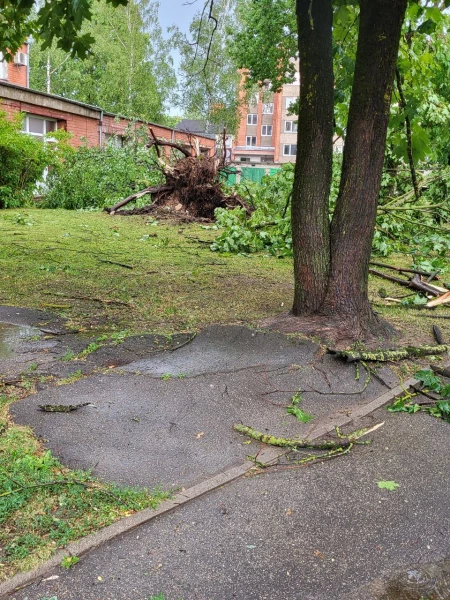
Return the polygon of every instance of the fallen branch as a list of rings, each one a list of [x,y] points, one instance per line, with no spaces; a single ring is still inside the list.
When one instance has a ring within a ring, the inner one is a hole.
[[[438,297],[431,301],[427,302],[426,307],[428,308],[432,308],[439,305],[445,304],[449,304],[450,302],[450,291],[447,291],[447,292]]]
[[[107,212],[111,215],[114,215],[117,210],[122,207],[129,203],[138,199],[146,195],[151,194],[163,193],[172,189],[168,186],[161,185],[157,186],[152,186],[144,189],[129,196],[112,207],[110,208],[104,208],[105,212]]]
[[[437,344],[442,345],[444,344],[444,342],[441,329],[436,325],[433,325],[433,331]]]
[[[433,365],[431,365],[431,369],[436,373],[445,377],[450,378],[450,368],[443,368]]]
[[[344,359],[348,362],[363,361],[368,361],[385,362],[401,360],[409,358],[418,358],[431,355],[442,354],[446,352],[450,352],[450,345],[441,344],[443,345],[415,347],[410,346],[396,350],[392,350],[372,352],[349,351],[341,350],[327,349],[327,353],[334,355],[335,357]]]
[[[446,293],[448,290],[445,288],[443,288],[422,282],[419,275],[417,274],[410,280],[406,280],[386,274],[374,269],[369,269],[369,273],[390,281],[397,283],[403,286],[436,296],[440,296],[442,293]]]
[[[73,299],[89,301],[101,303],[109,305],[113,304],[120,305],[128,307],[132,307],[133,305],[128,302],[117,300],[104,299],[100,298],[85,296],[65,296],[65,298],[69,299]]]
[[[109,260],[105,259],[101,259],[97,258],[97,259],[99,262],[111,264],[123,267],[124,268],[130,269],[134,269],[134,266],[132,265],[127,264]]]
[[[315,442],[312,440],[305,440],[284,438],[280,438],[269,434],[265,434],[256,430],[251,427],[236,423],[233,427],[234,430],[262,443],[274,446],[288,448],[292,450],[297,450],[298,448],[315,449],[322,449],[326,450],[344,448],[356,442],[357,440],[382,426],[385,423],[381,423],[369,428],[364,428],[346,435],[341,434],[339,428],[335,428],[340,440],[324,440]]]
[[[79,408],[87,406],[91,404],[90,402],[85,402],[87,403],[82,403],[74,405],[52,405],[54,404],[39,405],[39,409],[45,412],[49,412],[66,413],[72,412],[78,410]]]
[[[182,153],[186,157],[190,157],[191,153],[179,144],[172,142],[164,140],[158,140],[154,134],[154,133],[150,127],[150,133],[152,134],[153,140],[147,144],[147,148],[151,149],[154,145],[156,148],[163,147],[170,147],[175,149]]]
[[[421,275],[427,277],[432,276],[433,279],[439,279],[437,276],[440,271],[436,271],[433,275],[425,271],[413,269],[403,268],[397,267],[383,263],[375,261],[370,261],[370,264],[375,266],[382,267],[388,269],[393,270],[400,273],[409,273]]]

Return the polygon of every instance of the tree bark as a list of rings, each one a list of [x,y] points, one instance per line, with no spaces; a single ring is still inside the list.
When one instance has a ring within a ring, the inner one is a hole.
[[[300,76],[301,83],[296,166],[292,200],[292,228],[294,256],[295,290],[293,309],[294,315],[308,315],[317,312],[322,302],[326,288],[330,262],[329,227],[328,206],[332,172],[333,132],[333,105],[334,85],[332,55],[332,11],[331,0],[296,0],[299,37]]]
[[[339,194],[331,226],[331,264],[328,288],[321,313],[356,324],[354,335],[358,336],[363,331],[376,332],[379,326],[368,301],[368,273],[382,171],[391,98],[401,30],[408,0],[360,0],[360,21],[354,80],[350,105]]]

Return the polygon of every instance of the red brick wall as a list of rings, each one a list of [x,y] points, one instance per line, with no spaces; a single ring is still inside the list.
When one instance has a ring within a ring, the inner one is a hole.
[[[240,118],[236,140],[236,146],[246,146],[246,137],[247,119],[248,107],[245,98],[246,94],[244,90],[245,77],[245,72],[241,70],[241,84],[239,88],[238,97],[238,103],[239,107],[238,109]]]
[[[8,63],[8,82],[22,87],[27,87],[27,71],[28,67],[25,65],[20,65],[12,63]],[[28,55],[28,45],[24,44],[20,51]]]
[[[11,116],[20,112],[49,118],[57,120],[59,129],[64,129],[72,134],[70,142],[72,146],[77,147],[85,143],[91,146],[98,146],[100,142],[100,111],[97,118],[73,114],[60,110],[56,110],[38,105],[4,98],[0,105],[0,110],[4,110]],[[103,134],[125,135],[130,122],[122,118],[118,119],[110,115],[103,115]],[[188,134],[180,132],[158,125],[147,125],[148,129],[152,129],[157,137],[178,142],[188,142],[189,138]],[[199,137],[201,146],[209,148],[209,154],[213,155],[215,144],[213,139]]]
[[[72,114],[22,102],[16,102],[5,98],[2,103],[1,108],[11,115],[19,112],[56,119],[58,123],[58,129],[63,129],[73,134],[73,136],[69,143],[76,148],[86,142],[91,146],[99,145],[99,125],[97,119]]]

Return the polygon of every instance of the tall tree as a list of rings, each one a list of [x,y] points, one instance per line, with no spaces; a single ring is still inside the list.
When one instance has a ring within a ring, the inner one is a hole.
[[[81,101],[98,105],[107,110],[129,116],[161,121],[163,117],[164,105],[175,85],[175,78],[170,55],[167,50],[167,42],[163,39],[158,20],[158,3],[150,0],[131,0],[127,6],[115,8],[103,1],[95,3],[91,21],[83,26],[95,40],[88,57],[84,60],[74,58],[54,46],[46,50],[41,50],[38,44],[33,44],[30,53],[30,86],[43,91],[55,93]]]
[[[386,328],[372,312],[368,299],[368,271],[381,179],[391,99],[402,25],[408,0],[362,0],[358,3],[338,0],[296,0],[297,27],[285,19],[285,32],[289,32],[289,37],[272,41],[278,52],[258,54],[258,47],[265,47],[255,34],[246,45],[251,50],[245,57],[242,51],[244,44],[237,51],[239,67],[248,67],[251,79],[261,82],[269,76],[272,80],[272,88],[277,89],[289,76],[284,63],[281,70],[278,65],[292,56],[291,39],[297,40],[301,80],[298,131],[298,148],[292,204],[292,221],[295,291],[293,314],[310,320],[318,329],[326,327],[341,331],[343,337],[356,338],[385,332]],[[329,218],[329,210],[333,132],[333,119],[346,134],[339,195],[331,222]],[[267,46],[271,33],[263,33],[268,26],[263,15],[276,14],[278,8],[284,9],[288,0],[261,0],[246,5],[254,18],[248,29],[257,30]],[[278,23],[276,29],[283,29],[283,24]],[[349,109],[344,108],[349,98]]]
[[[208,123],[227,127],[227,131],[232,132],[236,129],[238,120],[238,87],[240,79],[228,49],[229,45],[228,31],[238,28],[235,9],[236,0],[209,0],[201,11],[196,14],[190,25],[190,40],[176,27],[172,28],[172,43],[180,51],[179,86],[177,100],[178,105],[188,117],[202,119]]]
[[[340,188],[330,230],[330,269],[326,289],[319,312],[345,323],[345,327],[356,336],[370,332],[375,334],[382,331],[368,301],[368,272],[382,172],[391,98],[402,25],[408,0],[360,0],[359,32],[353,85],[350,103]],[[294,302],[294,314],[300,314],[304,311],[297,301],[304,284],[296,277],[296,296]],[[300,201],[293,204],[293,212],[303,210]],[[298,171],[297,180],[302,180],[304,173]],[[307,4],[306,0],[298,0],[299,5]]]

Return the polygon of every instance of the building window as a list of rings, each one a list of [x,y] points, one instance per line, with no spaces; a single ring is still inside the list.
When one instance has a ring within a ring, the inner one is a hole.
[[[295,121],[285,121],[285,132],[288,133],[296,133],[298,130],[298,123]]]
[[[117,134],[110,134],[106,133],[105,135],[105,139],[106,145],[118,148],[124,147],[125,137]]]
[[[262,125],[261,135],[264,136],[272,136],[272,125]]]
[[[247,117],[247,125],[256,125],[257,123],[257,114],[248,114]]]
[[[262,107],[262,113],[265,114],[273,114],[274,110],[274,103],[264,103]]]
[[[3,55],[4,54],[0,53],[0,79],[8,80],[8,64],[7,62],[3,60]]]
[[[45,119],[45,118],[33,115],[27,115],[24,120],[23,127],[24,132],[37,137],[43,138],[47,134],[56,131],[57,127],[57,123],[56,120],[50,119]]]
[[[286,97],[285,99],[285,103],[286,111],[287,111],[295,104],[298,99],[297,97]]]
[[[246,146],[255,147],[256,147],[256,136],[246,136]]]
[[[240,157],[240,162],[250,162],[250,158],[248,157]]]
[[[257,92],[252,94],[251,95],[249,99],[249,106],[257,106],[259,102],[259,93]]]
[[[295,144],[285,144],[283,148],[283,155],[286,156],[296,156],[297,152],[297,145]]]

